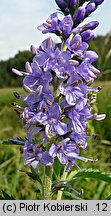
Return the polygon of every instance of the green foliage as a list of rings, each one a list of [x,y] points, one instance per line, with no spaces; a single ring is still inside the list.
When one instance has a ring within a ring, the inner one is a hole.
[[[0,196],[0,200],[15,200],[13,196],[11,194],[11,196],[5,192],[3,190],[2,193],[3,195]]]
[[[76,173],[74,177],[76,178],[77,176],[77,178],[80,177],[89,178],[93,178],[104,181],[110,184],[111,184],[111,176],[108,175],[108,174],[101,172],[98,170],[97,170],[88,169],[84,170],[77,172],[77,175]]]
[[[97,53],[99,57],[98,61],[94,63],[96,64],[95,65],[99,70],[100,68],[101,73],[98,78],[98,80],[111,80],[111,33],[106,34],[108,35],[102,36],[98,36],[91,41],[90,44],[90,48],[91,50],[95,50]]]
[[[5,87],[9,87],[13,86],[17,87],[18,86],[22,86],[22,78],[21,78],[16,75],[12,73],[12,68],[16,68],[16,69],[25,71],[25,62],[27,61],[32,62],[33,55],[28,51],[19,51],[18,54],[16,54],[14,58],[11,58],[5,61],[0,61],[0,88]]]

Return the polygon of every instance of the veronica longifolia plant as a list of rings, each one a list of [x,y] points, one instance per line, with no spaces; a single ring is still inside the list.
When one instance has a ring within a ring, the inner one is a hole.
[[[92,135],[88,136],[86,133],[88,120],[92,119],[101,120],[105,118],[105,114],[98,115],[97,113],[93,113],[90,100],[90,103],[87,95],[100,90],[97,88],[91,88],[90,86],[101,72],[92,65],[98,58],[96,51],[89,50],[89,46],[88,44],[94,37],[93,29],[95,29],[99,24],[96,20],[82,25],[84,19],[97,9],[97,7],[104,1],[96,0],[87,1],[83,0],[56,0],[57,5],[59,6],[59,10],[63,13],[63,19],[59,20],[59,13],[56,12],[50,15],[48,19],[42,24],[38,28],[43,34],[52,33],[58,36],[61,42],[56,45],[51,37],[49,37],[43,41],[38,49],[31,45],[31,51],[34,56],[32,63],[26,62],[25,69],[27,70],[24,72],[13,69],[13,72],[21,76],[24,76],[23,83],[23,89],[29,94],[21,95],[16,94],[17,97],[24,102],[24,107],[19,107],[19,111],[25,124],[26,134],[27,137],[24,148],[24,159],[26,167],[31,165],[39,174],[39,164],[45,165],[44,184],[44,199],[51,199],[51,192],[53,168],[53,164],[56,158],[58,158],[59,162],[65,167],[62,179],[65,181],[67,174],[74,166],[78,167],[78,160],[87,161],[93,161],[93,159],[85,158],[80,155],[81,149],[86,149],[87,145],[87,139],[94,136]],[[36,135],[40,137],[40,142],[37,144],[34,138]],[[60,193],[57,198],[60,199],[61,195]]]

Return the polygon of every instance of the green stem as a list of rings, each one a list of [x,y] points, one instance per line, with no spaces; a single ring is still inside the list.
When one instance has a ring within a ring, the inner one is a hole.
[[[53,168],[52,166],[45,166],[44,181],[43,180],[44,194],[44,200],[51,200],[52,196],[51,198],[52,193],[51,195],[52,180]],[[49,139],[49,142],[47,144],[47,152],[49,150],[51,146],[55,139],[55,136],[53,136],[51,137],[49,132],[46,128],[47,135]]]
[[[63,191],[65,189],[61,189],[60,191],[59,189],[57,196],[57,200],[61,200],[62,199]],[[61,178],[60,181],[64,181],[64,184],[66,179],[67,178],[67,174],[69,173],[65,172],[66,168],[65,168]]]
[[[45,173],[44,180],[43,185],[44,183],[43,187],[44,185],[44,200],[51,200],[51,193],[52,179],[52,169],[53,171],[52,166],[46,166],[45,169]]]

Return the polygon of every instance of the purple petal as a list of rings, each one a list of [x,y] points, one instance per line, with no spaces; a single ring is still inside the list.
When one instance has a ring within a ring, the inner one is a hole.
[[[52,145],[49,150],[49,154],[53,157],[56,157],[57,153],[57,148],[55,144],[52,144]]]
[[[54,161],[52,156],[48,154],[50,153],[47,151],[42,154],[42,159],[41,157],[40,163],[44,164],[42,165],[51,166],[52,165]]]
[[[61,122],[62,121],[57,121],[59,122],[55,125],[54,126],[54,127],[56,131],[59,135],[63,135],[67,133],[67,125],[66,124]]]

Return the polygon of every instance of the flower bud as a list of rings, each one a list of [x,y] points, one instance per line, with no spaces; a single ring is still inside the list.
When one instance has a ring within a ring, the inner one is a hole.
[[[95,3],[91,3],[87,4],[87,5],[85,9],[86,9],[86,14],[90,14],[95,11],[96,7]]]
[[[99,22],[97,21],[92,21],[90,22],[84,26],[84,30],[88,30],[88,29],[92,30],[96,28],[99,24]]]
[[[77,0],[66,0],[68,1],[64,0],[55,0],[58,6],[65,15],[72,14],[74,14],[74,7],[76,6],[77,2]]]
[[[96,7],[104,2],[104,0],[93,0],[94,4],[95,2]]]
[[[25,64],[25,68],[28,73],[32,73],[32,69],[29,62],[27,61]]]
[[[64,0],[55,0],[60,9],[66,9],[67,7],[67,5]]]
[[[81,33],[82,41],[84,42],[88,42],[94,38],[94,33],[90,30],[86,30],[88,31],[83,31],[85,32]]]
[[[67,0],[67,3],[71,6],[69,7],[73,6],[71,7],[76,6],[77,2],[77,0]]]
[[[74,17],[75,25],[77,26],[84,18],[86,13],[86,9],[83,7],[79,7],[75,13]]]
[[[31,45],[30,50],[32,54],[37,54],[37,50],[34,45]]]
[[[57,5],[58,5],[58,6],[65,15],[68,15],[69,14],[68,11],[67,5],[65,1],[63,0],[55,0]]]

